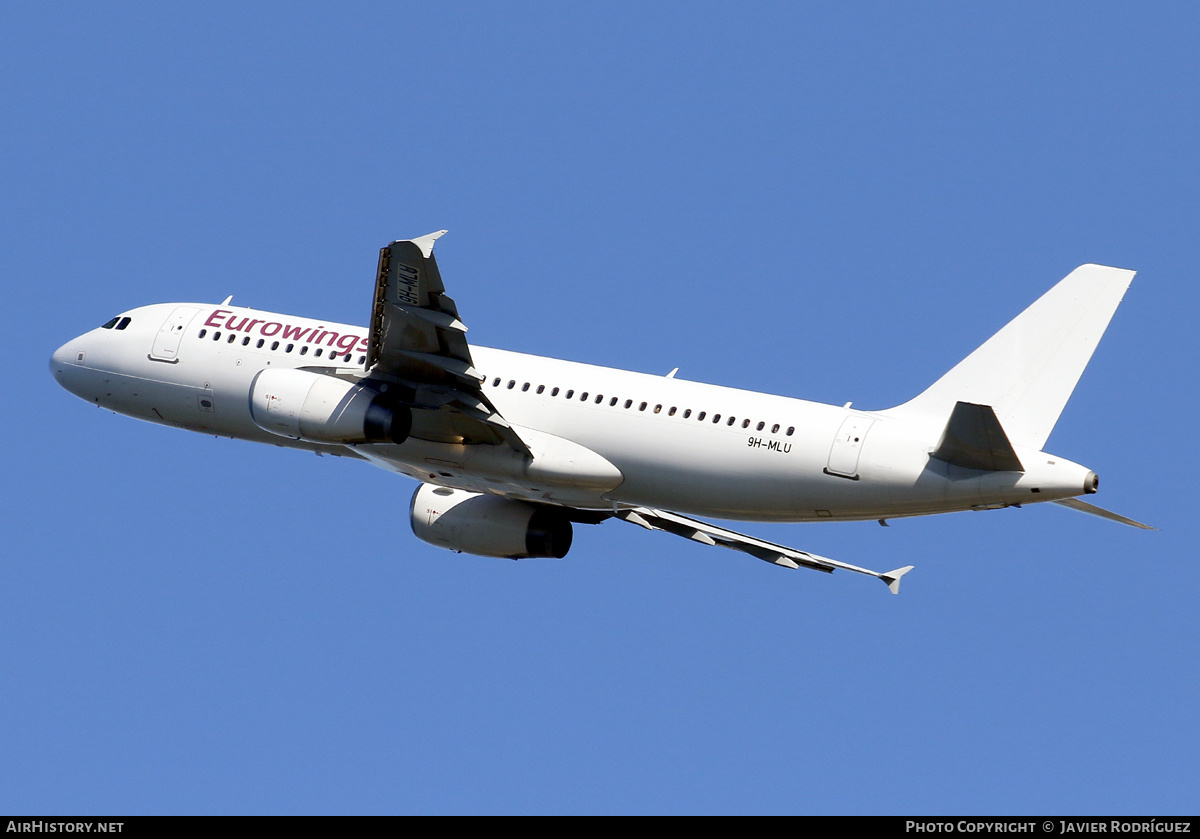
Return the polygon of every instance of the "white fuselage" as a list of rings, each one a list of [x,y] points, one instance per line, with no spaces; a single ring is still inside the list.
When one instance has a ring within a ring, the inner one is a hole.
[[[367,329],[223,305],[163,304],[130,310],[125,328],[97,328],[62,346],[50,363],[56,379],[70,392],[115,412],[204,433],[359,457],[425,482],[577,507],[647,506],[724,519],[794,521],[877,519],[1055,500],[1083,494],[1090,475],[1085,467],[1034,450],[1017,450],[1025,472],[983,472],[955,467],[929,456],[940,442],[928,430],[890,415],[488,348],[472,347],[474,366],[484,378],[483,391],[504,418],[529,438],[569,453],[585,449],[620,472],[615,488],[551,478],[541,480],[499,447],[421,440],[418,431],[402,445],[332,445],[293,440],[264,431],[251,419],[250,394],[255,377],[265,369],[310,367],[348,377],[365,377]]]

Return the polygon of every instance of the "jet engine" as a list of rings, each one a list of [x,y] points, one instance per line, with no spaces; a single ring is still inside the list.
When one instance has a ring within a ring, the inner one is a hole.
[[[566,515],[552,507],[532,504],[523,501],[427,484],[422,484],[413,495],[410,516],[413,532],[422,541],[457,552],[516,559],[540,557],[564,558],[572,543],[572,525]]]
[[[344,379],[303,370],[279,368],[267,368],[256,375],[251,385],[250,400],[251,417],[258,427],[273,434],[311,442],[340,443],[404,442],[411,430],[412,416],[409,408],[387,394]]]

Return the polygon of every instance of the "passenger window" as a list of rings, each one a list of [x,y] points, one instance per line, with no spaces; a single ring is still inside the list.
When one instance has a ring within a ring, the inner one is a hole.
[[[616,397],[612,397],[609,404],[611,408],[611,406],[616,406],[618,402],[618,398]]]
[[[795,428],[790,426],[787,430],[786,435],[788,436],[792,436],[794,432]]]
[[[624,407],[625,409],[629,409],[632,405],[632,400],[627,399],[624,403]]]
[[[305,355],[307,354],[308,346],[306,345],[301,347],[300,352],[301,355]]]
[[[765,428],[765,423],[760,421],[757,425],[756,428],[757,431],[761,431]]]
[[[730,416],[727,422],[727,425],[731,427],[733,426],[736,420],[735,416]]]
[[[526,382],[527,383],[524,383],[522,388],[522,392],[526,392],[528,391],[530,387],[530,383]]]
[[[256,348],[261,348],[265,345],[265,340],[260,338],[257,342],[256,344]]]
[[[594,400],[595,404],[601,404],[603,401],[603,396],[601,395],[597,395]]]
[[[366,360],[366,356],[360,356],[359,359],[359,363],[360,365],[364,365]]]
[[[771,433],[778,433],[780,427],[779,424],[774,424],[771,429]]]
[[[588,398],[588,394],[587,392],[583,392],[580,397],[580,401],[586,402]]]
[[[554,387],[551,392],[551,396],[553,397],[557,396],[560,390],[558,387]]]
[[[677,408],[673,405],[669,410],[668,415],[670,416],[674,416],[676,412]]]
[[[702,422],[705,418],[707,412],[701,411],[697,416],[697,420]]]
[[[714,414],[712,421],[715,424],[719,422],[721,418],[721,414],[717,413],[718,414]]]
[[[116,326],[120,318],[119,316],[113,318],[107,322],[102,325],[101,328],[106,329],[111,329]],[[205,336],[203,329],[201,332],[201,337]]]
[[[541,394],[543,393],[545,389],[545,385],[539,385],[536,391],[537,394]]]
[[[321,357],[322,353],[322,348],[317,348],[314,354],[317,357]],[[331,353],[331,359],[335,359],[336,355]]]
[[[237,336],[233,333],[230,333],[227,342],[231,344],[235,342]]]
[[[274,341],[271,346],[271,350],[274,351],[278,349],[280,344],[278,341]]]
[[[201,329],[198,335],[199,338],[203,338],[207,335],[207,330]],[[116,318],[108,324],[101,328],[111,328],[115,324],[116,320]]]
[[[574,394],[574,389],[570,389],[566,392],[565,397],[567,400],[572,399]]]
[[[219,331],[214,333],[213,341],[219,341],[221,334]]]
[[[289,343],[287,346],[285,351],[288,353],[292,352],[294,348],[294,344]]]
[[[639,411],[645,411],[649,403],[643,402],[639,404]]]
[[[242,345],[244,346],[248,346],[251,340],[249,336],[248,336],[243,339]],[[319,350],[318,353],[319,355]]]
[[[684,419],[690,418],[692,412],[691,409],[687,409],[684,411],[683,418],[686,418]]]
[[[655,408],[654,409],[654,413],[657,414],[661,412],[663,406],[660,404],[656,404]]]
[[[131,317],[122,317],[116,326],[116,330],[124,330],[129,325],[131,321]]]
[[[742,429],[748,428],[750,424],[750,420],[746,419],[744,419],[742,425]]]
[[[493,384],[493,387],[498,387],[501,381],[498,377],[493,380],[492,386]]]
[[[515,380],[509,380],[508,384],[507,385],[507,389],[513,389],[515,386]]]

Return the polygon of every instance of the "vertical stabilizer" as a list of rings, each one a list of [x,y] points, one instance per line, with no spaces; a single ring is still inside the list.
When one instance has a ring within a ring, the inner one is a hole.
[[[1011,442],[1019,446],[1041,450],[1136,272],[1093,264],[1081,265],[916,398],[884,413],[928,425],[938,433],[959,402],[991,407]]]

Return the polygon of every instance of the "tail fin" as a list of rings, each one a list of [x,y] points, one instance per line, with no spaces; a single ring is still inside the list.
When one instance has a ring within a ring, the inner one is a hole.
[[[926,423],[940,431],[958,402],[991,406],[1012,443],[1037,450],[1041,450],[1136,272],[1090,264],[1078,267],[919,396],[884,413]]]

